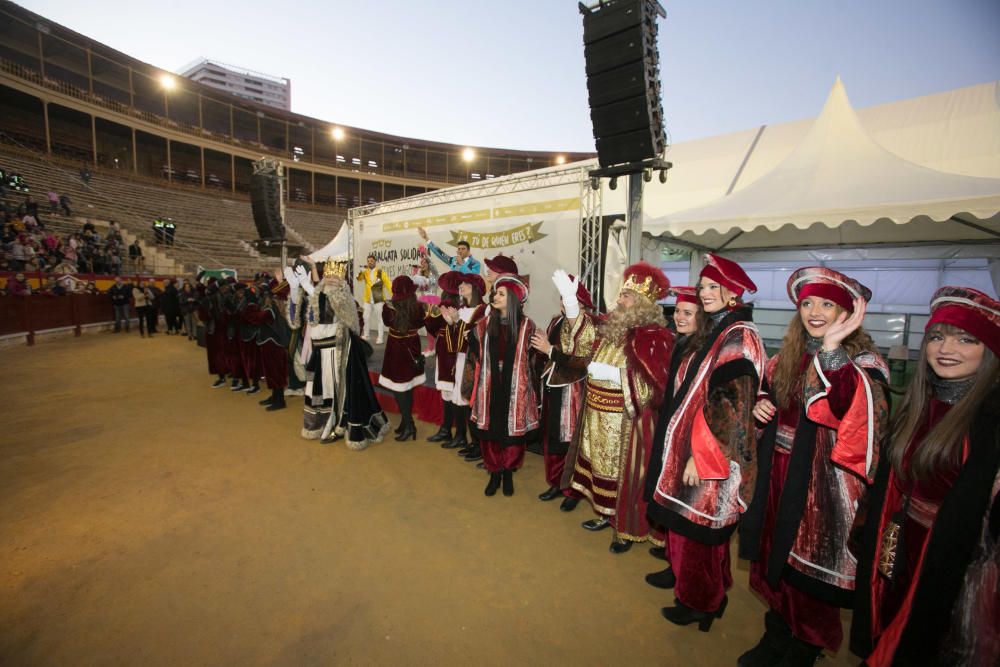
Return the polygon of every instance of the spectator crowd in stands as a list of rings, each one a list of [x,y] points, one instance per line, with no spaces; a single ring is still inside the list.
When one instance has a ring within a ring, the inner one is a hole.
[[[21,216],[4,215],[0,235],[0,271],[19,271],[55,273],[92,273],[110,275],[120,275],[124,268],[123,255],[127,256],[127,249],[118,227],[114,222],[106,235],[102,235],[91,222],[85,223],[77,233],[60,235],[49,229],[36,215],[27,212]]]
[[[22,271],[70,274],[77,273],[91,273],[111,275],[119,275],[127,268],[137,270],[141,253],[137,245],[134,252],[126,246],[118,224],[112,221],[106,234],[102,235],[91,222],[83,224],[79,232],[61,235],[48,228],[40,216],[39,206],[30,193],[15,207],[8,202],[6,186],[10,186],[10,176],[4,176],[0,190],[0,271]],[[72,216],[69,197],[51,191],[46,194],[49,205],[48,214]],[[126,268],[124,258],[130,258],[132,266]]]

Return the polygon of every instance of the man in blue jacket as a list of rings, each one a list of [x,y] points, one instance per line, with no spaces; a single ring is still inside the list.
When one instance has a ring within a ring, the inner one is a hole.
[[[469,243],[463,240],[457,242],[456,256],[453,257],[446,254],[437,246],[429,240],[426,230],[422,227],[418,227],[417,230],[419,235],[426,244],[428,249],[440,260],[449,266],[450,270],[468,274],[480,274],[481,270],[480,262],[471,256]]]

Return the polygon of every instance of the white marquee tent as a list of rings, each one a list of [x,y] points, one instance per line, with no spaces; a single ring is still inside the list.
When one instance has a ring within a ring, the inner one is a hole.
[[[693,247],[743,249],[885,244],[912,244],[916,242],[999,242],[1000,234],[1000,178],[944,172],[905,159],[878,144],[866,130],[851,107],[839,78],[831,91],[823,111],[789,154],[765,174],[700,206],[663,213],[659,199],[670,199],[672,192],[647,189],[644,231],[654,237],[685,242]],[[993,124],[967,124],[965,141],[982,141],[985,146],[995,145],[1000,134],[1000,116],[993,114]],[[996,165],[984,164],[978,172],[1000,171],[1000,149],[991,156]],[[735,177],[740,179],[756,149],[749,148]],[[687,164],[674,155],[681,173]],[[982,94],[996,85],[979,87]],[[759,144],[763,129],[754,138]]]
[[[308,255],[312,260],[319,262],[323,262],[331,259],[344,261],[348,259],[350,254],[349,235],[348,224],[342,224],[334,238],[324,247],[313,252]]]

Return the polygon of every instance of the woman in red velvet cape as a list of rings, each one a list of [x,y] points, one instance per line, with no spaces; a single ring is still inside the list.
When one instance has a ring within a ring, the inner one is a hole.
[[[779,353],[767,362],[762,394],[753,410],[758,423],[766,426],[758,442],[758,478],[752,504],[740,522],[740,556],[750,559],[750,586],[768,603],[763,639],[739,658],[738,667],[765,667],[773,664],[812,665],[823,648],[836,653],[842,641],[841,607],[852,607],[857,563],[848,550],[848,539],[858,506],[878,465],[878,444],[888,429],[888,406],[883,387],[888,381],[888,368],[870,337],[861,326],[871,291],[848,276],[824,267],[806,267],[793,272],[788,281],[788,295],[798,309],[789,325]]]
[[[935,292],[916,372],[895,416],[869,504],[858,570],[858,598],[852,628],[852,651],[866,657],[866,665],[996,665],[1000,659],[1000,597],[997,592],[1000,563],[1000,302],[972,288],[944,287]]]

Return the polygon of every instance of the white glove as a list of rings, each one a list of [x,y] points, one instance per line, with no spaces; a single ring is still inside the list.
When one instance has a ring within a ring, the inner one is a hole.
[[[589,363],[587,368],[589,376],[597,380],[601,380],[611,382],[615,384],[621,385],[621,373],[619,368],[602,362],[595,362],[593,361]]]
[[[286,266],[283,269],[283,274],[289,286],[291,292],[295,292],[299,286],[299,279],[292,267]]]
[[[560,269],[553,273],[552,280],[561,297],[567,319],[574,319],[579,316],[579,305],[577,297],[577,291],[579,283],[579,278],[570,279],[568,273]]]
[[[313,285],[310,273],[306,271],[304,267],[299,266],[294,270],[299,279],[299,283],[303,290],[305,290],[307,294],[311,295],[314,293],[315,289]]]

